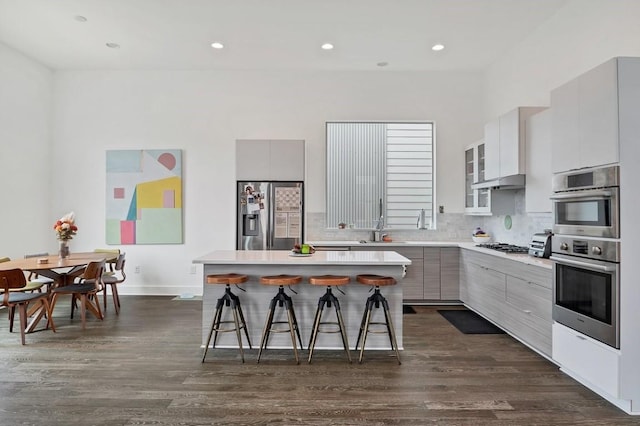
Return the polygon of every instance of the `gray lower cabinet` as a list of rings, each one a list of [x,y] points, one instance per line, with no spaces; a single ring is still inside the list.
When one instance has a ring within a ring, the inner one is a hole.
[[[424,286],[423,251],[423,247],[406,247],[390,246],[386,247],[380,246],[352,246],[351,251],[380,251],[393,250],[411,260],[412,264],[407,267],[406,275],[402,281],[403,291],[403,299],[423,299]]]
[[[422,299],[429,300],[440,300],[441,296],[441,273],[440,269],[441,263],[441,255],[440,248],[424,247],[424,259],[423,263],[424,275],[424,283]],[[404,294],[405,299],[411,299]]]
[[[460,266],[460,299],[469,307],[491,320],[514,336],[545,355],[551,357],[552,327],[551,309],[552,305],[552,271],[542,267],[523,264],[519,262],[468,250],[462,250]]]
[[[444,247],[440,249],[440,300],[460,300],[459,280],[460,250],[458,247]]]
[[[467,305],[494,322],[500,324],[502,321],[502,311],[501,307],[504,303],[506,291],[506,278],[505,274],[497,270],[492,263],[479,261],[473,256],[468,256],[468,252],[463,250],[462,254],[461,271],[461,300]]]
[[[407,267],[407,273],[402,282],[403,288],[403,298],[406,302],[459,301],[459,258],[460,249],[456,247],[445,247],[393,246],[352,246],[351,250],[362,251],[393,250],[410,259],[413,263]]]
[[[406,275],[402,281],[403,293],[403,299],[422,299],[423,295],[424,283],[423,251],[422,247],[414,247],[400,248],[394,247],[391,249],[408,258],[412,261],[412,264],[407,267]]]

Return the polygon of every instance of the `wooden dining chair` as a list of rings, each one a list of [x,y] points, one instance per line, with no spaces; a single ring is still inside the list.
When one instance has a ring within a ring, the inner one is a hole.
[[[54,281],[51,278],[39,276],[36,272],[30,272],[27,278],[28,282],[26,287],[30,287],[32,289],[24,291],[41,291],[42,287],[46,285],[49,289],[53,285]],[[50,253],[44,252],[41,253],[25,254],[24,259],[32,258],[41,258],[48,257]]]
[[[34,280],[28,279],[25,286],[18,288],[12,288],[8,290],[11,292],[31,292],[36,291],[41,292],[41,288],[46,284],[38,280]],[[0,263],[7,262],[11,260],[9,257],[0,257]],[[28,275],[31,277],[31,274]]]
[[[3,291],[0,295],[0,306],[6,306],[9,310],[10,333],[13,329],[15,310],[16,306],[19,310],[21,339],[21,343],[25,345],[25,334],[27,327],[27,307],[32,302],[40,302],[44,311],[33,321],[39,321],[42,316],[46,313],[47,321],[46,329],[50,326],[55,333],[55,326],[51,314],[51,307],[47,293],[16,291],[11,290],[19,290],[25,287],[27,283],[24,273],[21,269],[11,269],[9,270],[0,271],[0,291]]]
[[[104,285],[103,298],[103,302],[105,313],[107,308],[107,294],[106,287],[109,286],[111,291],[116,314],[119,314],[120,307],[120,303],[118,289],[118,285],[126,280],[126,275],[124,270],[125,264],[125,253],[120,253],[117,258],[115,264],[114,269],[111,274],[107,273],[103,274],[102,281]]]
[[[52,296],[51,307],[52,312],[60,295],[69,294],[72,296],[71,305],[71,319],[73,319],[76,300],[79,300],[81,315],[82,329],[86,329],[86,311],[88,310],[96,316],[100,321],[104,319],[97,294],[104,289],[102,278],[105,267],[105,260],[88,263],[79,281],[68,285],[54,288],[51,292]]]
[[[112,258],[106,261],[106,264],[109,268],[105,270],[105,274],[109,275],[113,275],[115,272],[115,265],[117,261],[117,257],[121,253],[120,249],[95,248],[94,251],[96,253],[103,253],[108,255],[112,255]]]

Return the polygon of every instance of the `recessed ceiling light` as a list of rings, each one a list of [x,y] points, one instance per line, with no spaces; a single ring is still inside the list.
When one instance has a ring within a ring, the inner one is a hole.
[[[211,45],[212,48],[217,49],[223,49],[224,47],[224,45],[222,43],[218,42],[213,42]]]
[[[388,64],[388,62],[378,62],[376,65],[379,67],[386,67]]]
[[[87,18],[83,16],[79,15],[77,15],[73,18],[77,21],[80,22],[86,22],[87,20]]]
[[[439,43],[434,45],[432,47],[433,52],[434,51],[440,51],[444,49],[446,47],[442,44]]]
[[[107,42],[109,43],[106,43],[106,46],[113,49],[117,49],[120,48],[120,45],[116,43],[111,42]]]
[[[330,43],[325,43],[321,45],[321,48],[324,50],[332,50],[334,47],[334,45]]]

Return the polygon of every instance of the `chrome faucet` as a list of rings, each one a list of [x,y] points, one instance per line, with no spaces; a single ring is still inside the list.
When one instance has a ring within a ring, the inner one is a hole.
[[[384,225],[383,205],[383,201],[381,197],[379,200],[379,215],[380,215],[377,221],[376,230],[380,231],[383,229]]]
[[[380,214],[379,218],[374,222],[376,222],[375,229],[372,233],[372,241],[381,241],[381,231],[383,230],[384,226],[384,217],[383,212],[382,197],[379,201],[379,210]]]
[[[375,229],[379,231],[383,230],[384,226],[384,217],[382,216],[380,216],[378,220],[376,222],[376,227]]]

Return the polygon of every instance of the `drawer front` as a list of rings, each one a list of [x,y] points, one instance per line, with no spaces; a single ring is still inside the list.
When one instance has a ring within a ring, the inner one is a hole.
[[[525,264],[515,261],[506,261],[503,270],[506,274],[517,276],[525,281],[535,283],[550,290],[552,289],[552,270],[543,267]]]
[[[537,317],[551,324],[552,320],[552,289],[542,286],[534,282],[528,281],[509,275],[506,276],[506,299],[508,303],[525,314]]]
[[[523,341],[551,358],[552,352],[552,322],[544,320],[514,307],[509,304],[505,304],[502,311],[503,319],[501,326]]]
[[[470,250],[464,250],[463,248],[461,255],[463,262],[472,262],[481,265],[496,269],[503,267],[503,263],[499,257]]]
[[[557,323],[553,323],[553,359],[565,369],[580,377],[603,390],[615,398],[619,398],[619,351],[588,338],[573,330]]]
[[[462,269],[465,291],[463,291],[464,302],[468,305],[497,323],[501,323],[501,311],[504,305],[506,288],[506,279],[505,275],[497,271],[469,262],[467,262]]]
[[[469,261],[495,269],[510,275],[520,277],[526,281],[534,282],[545,287],[552,288],[552,270],[540,266],[530,265],[518,261],[505,258],[463,249],[461,252],[463,262]]]

